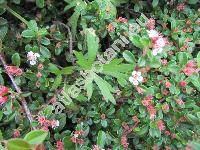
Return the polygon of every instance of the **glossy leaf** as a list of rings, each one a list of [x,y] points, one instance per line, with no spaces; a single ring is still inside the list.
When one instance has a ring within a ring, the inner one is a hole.
[[[47,136],[48,134],[49,133],[43,130],[34,130],[32,131],[27,134],[26,135],[24,138],[24,140],[28,142],[30,144],[39,144],[43,143],[43,142]]]

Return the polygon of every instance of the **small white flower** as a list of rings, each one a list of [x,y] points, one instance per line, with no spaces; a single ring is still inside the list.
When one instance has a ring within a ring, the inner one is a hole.
[[[55,128],[59,126],[59,121],[57,120],[52,120],[51,125],[52,128]]]
[[[57,119],[56,121],[56,125],[58,128],[59,124],[59,121]]]
[[[143,81],[143,77],[141,76],[141,72],[134,71],[133,70],[132,75],[133,76],[129,77],[129,81],[134,85],[138,85],[140,81],[141,83]]]
[[[41,56],[37,53],[35,53],[35,56],[39,58]]]
[[[152,53],[155,57],[159,52],[160,54],[163,50],[163,48],[156,48],[154,49],[153,49]]]
[[[155,38],[159,37],[159,33],[155,30],[150,30],[148,31],[147,31],[150,38]]]
[[[166,45],[166,41],[163,37],[159,37],[155,42],[155,46],[159,48],[164,47]]]
[[[37,62],[37,58],[41,57],[40,56],[38,53],[34,53],[31,51],[27,53],[27,57],[30,62],[30,65],[35,65]]]
[[[78,138],[79,135],[77,134],[72,135],[76,138]]]
[[[36,63],[36,61],[32,60],[30,62],[31,65],[35,65]]]

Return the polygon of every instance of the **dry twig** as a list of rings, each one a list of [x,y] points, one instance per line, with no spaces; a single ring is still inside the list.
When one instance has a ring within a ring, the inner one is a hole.
[[[68,26],[65,24],[59,21],[53,21],[53,23],[57,25],[61,25],[68,30],[69,40],[69,51],[72,56],[73,54],[73,43],[72,34],[70,29],[69,26]],[[75,63],[75,61],[73,57],[72,59],[72,65],[76,64]]]

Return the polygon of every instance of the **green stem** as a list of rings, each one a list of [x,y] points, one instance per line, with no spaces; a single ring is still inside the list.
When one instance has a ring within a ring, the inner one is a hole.
[[[17,18],[27,25],[28,25],[28,21],[25,19],[20,15],[9,7],[7,5],[6,7],[7,11],[8,11]]]

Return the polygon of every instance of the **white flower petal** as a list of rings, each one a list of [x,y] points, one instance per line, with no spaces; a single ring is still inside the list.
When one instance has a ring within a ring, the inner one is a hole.
[[[32,60],[31,62],[30,60],[30,65],[35,65],[36,63],[36,61]]]
[[[35,53],[36,58],[37,57],[39,57],[41,56],[37,53]]]
[[[165,41],[163,37],[159,37],[156,41],[156,45],[159,47],[164,47],[166,42]]]
[[[155,38],[159,36],[159,33],[155,30],[150,30],[148,31],[147,31],[150,38]]]
[[[153,49],[152,53],[155,57],[158,53],[158,49]]]
[[[129,77],[129,80],[132,84],[134,79],[133,77]]]
[[[56,124],[57,128],[59,125],[59,121],[57,119]]]
[[[139,76],[141,76],[141,72],[138,71],[137,74]]]
[[[133,80],[132,84],[133,82],[133,85],[138,85],[140,83],[136,80]]]
[[[132,74],[134,76],[138,73],[135,71],[133,71]]]
[[[140,82],[144,81],[143,80],[143,77],[141,76],[139,76],[137,80]]]
[[[27,54],[27,55],[32,56],[35,54],[31,51],[30,50]]]

